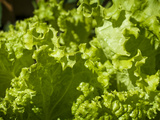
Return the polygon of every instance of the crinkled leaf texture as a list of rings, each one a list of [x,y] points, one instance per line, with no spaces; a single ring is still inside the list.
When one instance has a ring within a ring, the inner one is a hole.
[[[159,119],[160,115],[160,64],[160,48],[159,44],[160,40],[160,2],[157,0],[113,0],[111,7],[103,7],[100,0],[79,0],[79,6],[70,10],[63,9],[63,1],[51,0],[47,2],[40,0],[39,5],[39,9],[35,10],[33,17],[17,22],[15,26],[10,26],[9,32],[0,32],[0,120],[7,120],[94,120],[138,120]]]

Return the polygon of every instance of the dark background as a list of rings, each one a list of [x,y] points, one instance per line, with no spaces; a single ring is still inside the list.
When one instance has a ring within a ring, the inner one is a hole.
[[[5,27],[9,24],[14,24],[16,20],[21,20],[25,18],[27,18],[33,16],[34,7],[33,3],[36,3],[36,1],[30,0],[5,0],[7,3],[8,6],[9,4],[12,8],[12,10],[8,9],[10,8],[6,6],[7,5],[2,2],[1,3],[1,19],[0,17],[1,23],[1,27],[0,25],[1,30],[6,28],[3,27]]]

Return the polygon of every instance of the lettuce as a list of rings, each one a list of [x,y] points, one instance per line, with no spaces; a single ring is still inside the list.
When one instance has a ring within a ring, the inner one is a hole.
[[[33,17],[21,21],[17,21],[15,26],[11,25],[8,32],[0,31],[0,119],[3,120],[79,120],[137,120],[158,119],[160,116],[160,71],[160,48],[159,44],[160,38],[160,1],[156,0],[113,0],[111,5],[102,6],[102,0],[79,0],[78,4],[78,8],[73,8],[69,10],[64,9],[63,1],[50,0],[46,2],[42,0],[39,3],[39,8],[35,10]]]

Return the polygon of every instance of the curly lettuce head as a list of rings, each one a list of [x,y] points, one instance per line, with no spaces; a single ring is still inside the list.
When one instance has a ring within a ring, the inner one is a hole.
[[[69,10],[64,9],[63,1],[49,0],[47,3],[42,0],[39,3],[39,9],[35,10],[33,17],[17,22],[15,26],[11,26],[9,32],[0,32],[0,119],[7,120],[57,120],[61,119],[86,120],[135,120],[158,119],[160,116],[160,87],[159,83],[160,79],[160,51],[159,43],[160,39],[160,2],[157,0],[113,0],[111,5],[102,6],[102,0],[79,0],[79,6]]]

